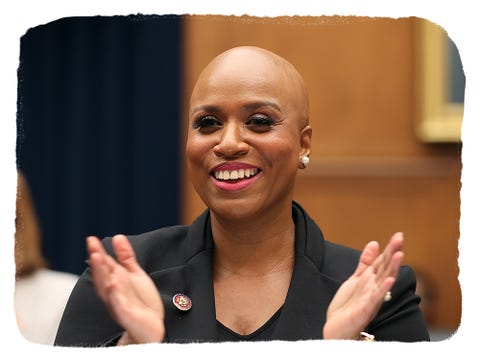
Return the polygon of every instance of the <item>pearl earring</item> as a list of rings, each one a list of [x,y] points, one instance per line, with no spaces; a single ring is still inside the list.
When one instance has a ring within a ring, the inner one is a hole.
[[[300,166],[298,166],[302,169],[305,169],[310,161],[309,157],[307,156],[303,156],[301,159]]]

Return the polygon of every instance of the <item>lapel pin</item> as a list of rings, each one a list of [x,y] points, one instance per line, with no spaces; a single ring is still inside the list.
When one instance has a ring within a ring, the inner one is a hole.
[[[192,306],[192,302],[190,298],[186,295],[181,293],[178,293],[173,296],[172,301],[173,299],[173,303],[179,310],[183,311],[187,311],[190,310]]]

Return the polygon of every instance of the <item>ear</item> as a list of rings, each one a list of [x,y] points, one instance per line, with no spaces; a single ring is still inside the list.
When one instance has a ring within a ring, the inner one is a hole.
[[[304,156],[309,156],[311,147],[312,130],[310,126],[308,125],[301,130],[300,137],[300,141],[301,151],[299,154],[299,158],[301,158]]]

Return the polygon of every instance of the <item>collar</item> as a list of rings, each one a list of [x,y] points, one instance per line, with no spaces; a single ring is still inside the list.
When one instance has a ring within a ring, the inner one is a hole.
[[[209,210],[207,210],[190,226],[187,237],[186,264],[151,275],[161,293],[165,308],[165,318],[168,342],[216,341],[217,336],[212,271],[214,246],[211,230]],[[282,311],[271,339],[284,340],[317,339],[322,338],[326,310],[339,284],[321,273],[323,263],[325,242],[321,231],[300,205],[294,202],[292,206],[292,214],[295,224],[295,263],[291,282]],[[173,305],[172,298],[178,292],[186,294],[192,300],[192,308],[184,313]]]

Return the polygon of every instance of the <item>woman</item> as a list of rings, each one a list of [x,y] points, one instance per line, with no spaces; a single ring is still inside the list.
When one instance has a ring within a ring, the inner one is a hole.
[[[78,279],[78,275],[50,269],[41,249],[42,235],[29,185],[23,173],[18,171],[17,182],[15,248],[15,284],[14,299],[16,317],[19,330],[26,340],[36,343],[53,345],[58,327],[65,305],[72,290]]]
[[[319,228],[292,198],[297,171],[308,165],[312,131],[308,124],[308,96],[303,80],[290,63],[269,51],[253,47],[238,47],[220,54],[202,72],[192,92],[186,153],[189,175],[196,190],[209,209],[190,226],[177,226],[127,238],[123,234],[101,241],[94,237],[88,237],[89,269],[83,274],[70,298],[57,335],[56,344],[74,346],[121,345],[157,342],[328,339],[371,339],[409,341],[428,340],[428,335],[415,291],[415,276],[410,268],[401,266],[403,237],[401,233],[394,234],[381,254],[377,242],[369,242],[361,252],[325,241]]]

